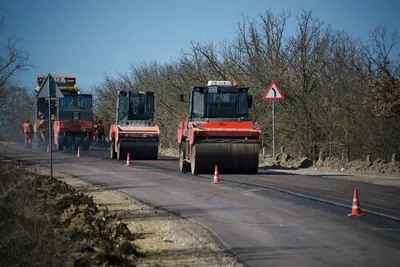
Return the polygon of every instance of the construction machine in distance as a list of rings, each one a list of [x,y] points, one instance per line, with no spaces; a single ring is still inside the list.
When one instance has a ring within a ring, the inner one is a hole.
[[[92,94],[81,94],[79,89],[76,85],[76,77],[72,75],[52,75],[52,76],[63,96],[62,98],[53,98],[51,105],[51,115],[53,135],[53,143],[58,151],[65,149],[70,150],[72,149],[77,150],[80,146],[82,151],[89,150],[91,141],[94,133],[94,128],[92,104]],[[37,75],[36,100],[36,120],[34,126],[35,134],[38,144],[48,144],[48,100],[38,97],[41,86],[48,75]],[[46,134],[43,135],[44,141],[40,134],[40,125],[43,120],[45,121]]]
[[[119,91],[117,96],[116,119],[116,123],[111,125],[109,134],[110,146],[110,159],[124,160],[127,159],[128,152],[131,159],[147,159],[154,160],[158,159],[158,151],[160,132],[158,125],[155,122],[155,106],[156,104],[154,92],[141,92]]]
[[[177,140],[179,144],[179,166],[181,172],[190,172],[194,175],[214,171],[216,164],[219,171],[234,172],[238,172],[250,174],[255,174],[258,172],[259,156],[261,145],[261,130],[259,124],[252,121],[249,117],[249,110],[252,106],[252,96],[248,93],[249,87],[238,85],[235,80],[233,86],[231,81],[209,81],[206,86],[191,86],[189,100],[189,112],[187,121],[180,121],[177,132]],[[183,93],[179,97],[179,101],[183,103]]]

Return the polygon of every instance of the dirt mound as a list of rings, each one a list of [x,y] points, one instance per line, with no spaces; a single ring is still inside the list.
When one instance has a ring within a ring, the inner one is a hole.
[[[121,223],[116,217],[103,211],[98,211],[97,209],[86,204],[77,206],[73,204],[62,213],[60,221],[63,226],[59,232],[69,237],[77,246],[76,252],[71,255],[70,260],[75,265],[100,265],[106,263],[113,266],[134,266],[131,264],[136,258],[135,247],[129,242],[135,238],[127,228],[125,224]]]
[[[291,155],[286,153],[280,153],[275,156],[275,158],[268,157],[264,159],[261,156],[260,161],[260,167],[262,167],[270,169],[290,169],[307,168],[312,166],[313,162],[307,158],[305,157],[300,158],[302,159],[297,159]]]
[[[400,161],[392,162],[387,162],[383,160],[378,159],[374,161],[370,162],[365,161],[361,160],[355,160],[348,162],[342,160],[337,158],[327,158],[322,161],[313,161],[305,157],[298,159],[291,155],[286,153],[278,153],[275,158],[268,157],[265,159],[260,158],[260,166],[269,169],[300,169],[313,167],[320,171],[348,171],[356,173],[373,173],[377,174],[382,173],[393,174],[395,175],[400,174]]]
[[[382,160],[378,159],[374,161],[369,162],[361,160],[354,160],[349,162],[345,162],[339,159],[335,158],[328,158],[322,162],[317,162],[316,166],[319,170],[323,170],[328,169],[326,170],[343,171],[347,171],[363,173],[373,173],[380,174],[378,173],[396,174],[400,174],[400,162],[389,162]]]
[[[5,163],[1,160],[0,165],[1,180],[0,217],[0,248],[0,265],[8,266],[12,265],[25,266],[39,265],[44,266],[62,265],[73,266],[135,266],[134,263],[139,255],[134,246],[135,235],[130,232],[125,224],[121,222],[117,216],[111,213],[106,209],[99,209],[91,198],[79,193],[75,189],[63,182],[46,176],[30,173],[19,164],[11,163]],[[5,245],[9,249],[3,249]]]

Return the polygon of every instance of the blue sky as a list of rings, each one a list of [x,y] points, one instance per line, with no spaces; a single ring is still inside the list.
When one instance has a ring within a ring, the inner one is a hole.
[[[178,57],[182,49],[188,50],[191,41],[212,41],[216,43],[234,38],[238,23],[242,14],[248,17],[257,17],[258,13],[271,9],[274,13],[279,13],[284,9],[291,9],[292,16],[288,22],[287,33],[293,33],[296,26],[296,15],[303,9],[313,11],[313,15],[336,29],[344,29],[354,37],[365,39],[369,31],[378,25],[386,24],[391,29],[400,29],[400,18],[398,14],[400,7],[400,1],[390,0],[373,1],[369,0],[336,1],[310,0],[297,1],[293,0],[270,1],[266,0],[205,0],[201,1],[165,0],[108,0],[72,0],[68,1],[54,0],[1,0],[0,5],[0,13],[6,12],[6,21],[9,27],[1,36],[2,45],[5,36],[16,36],[19,40],[19,46],[30,55],[30,60],[35,68],[19,74],[15,78],[23,86],[34,89],[36,73],[69,74],[77,75],[77,85],[84,89],[99,82],[103,73],[113,74],[128,71],[130,64],[154,60],[165,63]]]

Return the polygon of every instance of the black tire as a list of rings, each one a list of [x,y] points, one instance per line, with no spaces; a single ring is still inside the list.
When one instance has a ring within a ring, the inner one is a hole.
[[[83,151],[89,151],[90,145],[90,140],[86,135],[83,139],[83,143],[82,148]]]
[[[116,154],[115,149],[114,145],[115,147],[115,143],[116,142],[112,141],[110,147],[110,158],[111,160],[116,159],[117,159],[117,152]]]
[[[66,136],[60,135],[58,136],[57,145],[57,151],[62,151],[65,145],[66,138],[64,137]]]
[[[82,150],[82,138],[80,136],[76,136],[74,139],[74,150],[77,151],[79,146],[80,146]]]
[[[127,156],[126,151],[125,151],[121,148],[121,144],[119,143],[118,142],[117,149],[117,160],[126,160]]]
[[[179,166],[180,172],[184,173],[192,171],[191,170],[191,165],[186,161],[185,157],[185,152],[184,143],[182,143],[179,148]]]
[[[67,151],[71,151],[73,147],[74,143],[74,141],[72,137],[70,136],[66,136],[65,146],[65,150]]]
[[[154,154],[150,157],[150,160],[158,160],[158,154],[159,156],[158,147]]]

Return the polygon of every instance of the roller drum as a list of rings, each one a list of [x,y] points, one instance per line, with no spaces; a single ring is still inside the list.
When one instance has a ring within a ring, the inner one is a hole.
[[[219,172],[251,173],[257,173],[259,161],[259,151],[260,147],[258,143],[248,143],[223,142],[219,143],[199,143],[195,144],[195,173],[209,173],[214,171],[215,165],[218,165]]]
[[[125,159],[128,153],[130,154],[130,159],[139,159],[137,160],[143,159],[156,160],[158,157],[158,142],[153,141],[141,140],[130,140],[128,141],[121,141],[120,144],[121,153],[123,154]]]

